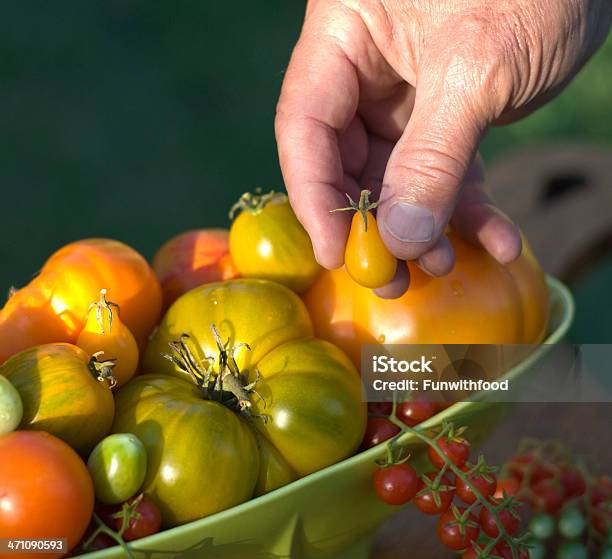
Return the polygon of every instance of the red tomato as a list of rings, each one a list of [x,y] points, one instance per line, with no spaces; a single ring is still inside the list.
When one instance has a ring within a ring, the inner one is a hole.
[[[180,295],[202,284],[228,280],[240,276],[229,252],[229,231],[222,229],[199,229],[185,232],[174,237],[165,243],[156,254],[153,259],[153,268],[161,284],[163,295],[164,307],[168,308]]]
[[[499,529],[495,517],[486,507],[482,507],[480,512],[479,519],[480,525],[483,531],[490,537],[495,538],[499,535]],[[509,535],[514,535],[518,529],[520,522],[520,518],[514,513],[506,509],[497,511],[497,515],[504,528]]]
[[[437,407],[434,402],[422,401],[414,401],[410,402],[404,402],[398,405],[396,412],[398,418],[408,426],[415,426],[435,415],[437,411]]]
[[[433,488],[427,489],[427,486],[422,480],[419,486],[419,490],[417,494],[414,498],[414,503],[421,512],[430,515],[437,515],[447,510],[450,506],[453,500],[455,493],[454,487],[449,477],[445,475],[441,480],[438,489]],[[431,472],[424,475],[430,480],[435,480],[439,472]],[[438,497],[436,500],[436,493]]]
[[[508,463],[508,469],[510,473],[520,481],[522,481],[523,477],[529,473],[530,477],[529,481],[532,486],[540,481],[554,477],[554,470],[552,465],[540,459],[534,464],[535,456],[531,453],[526,454],[516,456]]]
[[[508,496],[516,496],[520,489],[520,481],[516,477],[512,476],[510,477],[500,478],[497,483],[497,487],[494,496],[496,499],[500,499],[504,498]]]
[[[440,540],[445,546],[453,550],[463,550],[469,547],[473,541],[477,540],[480,530],[476,517],[472,514],[469,515],[468,520],[462,527],[459,526],[458,519],[466,510],[465,508],[457,508],[444,512],[440,517],[437,528],[437,533]]]
[[[370,417],[367,421],[366,430],[362,442],[361,447],[363,450],[371,448],[391,438],[400,432],[400,428],[395,425],[386,418]]]
[[[533,498],[533,505],[538,510],[542,510],[550,514],[556,514],[562,507],[565,501],[565,492],[561,483],[553,479],[546,478],[532,486]]]
[[[484,555],[483,550],[486,548],[486,544],[476,544],[473,543],[471,547],[462,554],[461,559],[484,559]],[[475,544],[478,550],[474,549]]]
[[[561,483],[563,486],[566,496],[570,498],[582,496],[586,490],[586,483],[582,474],[576,469],[569,467],[563,467],[561,471]]]
[[[508,544],[503,542],[495,546],[494,553],[499,556],[503,559],[514,559],[512,552],[512,550]],[[518,559],[529,559],[529,552],[527,548],[521,547],[518,551]]]
[[[417,473],[409,464],[403,463],[377,469],[374,474],[373,480],[375,492],[380,500],[391,505],[402,505],[410,501],[416,494],[419,484],[419,479]]]
[[[464,439],[443,439],[438,440],[437,442],[440,449],[445,456],[451,460],[456,466],[461,467],[465,464],[469,456],[469,442]],[[434,466],[440,469],[446,464],[444,460],[433,447],[429,447],[428,452],[429,459]]]
[[[608,509],[604,508],[603,503],[601,507],[595,507],[592,512],[591,519],[591,524],[595,530],[599,532],[602,536],[606,536],[612,529],[612,509]]]
[[[150,500],[146,497],[136,497],[128,502],[133,504],[137,499],[141,499],[135,509],[138,516],[130,520],[129,524],[123,535],[124,541],[133,541],[159,532],[161,525],[161,515],[157,506]],[[117,531],[122,527],[123,519],[119,516],[115,521],[115,527]]]
[[[612,500],[612,479],[607,476],[600,476],[595,482],[591,491],[590,499],[592,506],[597,506],[605,501]]]
[[[38,538],[55,539],[66,538],[69,552],[77,545],[88,526],[94,508],[94,496],[93,485],[86,466],[78,455],[66,443],[47,433],[35,431],[16,431],[0,437],[0,535],[0,539]],[[24,559],[40,557],[38,553],[17,554]],[[50,559],[62,557],[62,553],[44,553],[45,557]]]
[[[368,405],[368,413],[376,415],[389,415],[392,413],[393,405],[391,402],[369,402]]]
[[[481,474],[475,472],[467,476],[469,482],[473,485],[483,498],[487,500],[495,493],[497,486],[497,479],[495,474],[489,471],[485,474]],[[468,504],[472,504],[478,499],[472,490],[462,478],[458,477],[456,481],[456,488],[457,496]],[[462,467],[463,472],[469,471],[473,466],[467,464]]]

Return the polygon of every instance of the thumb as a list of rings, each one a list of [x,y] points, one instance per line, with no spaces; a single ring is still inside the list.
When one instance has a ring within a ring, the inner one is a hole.
[[[443,233],[452,215],[465,177],[487,124],[486,112],[474,109],[476,104],[469,101],[464,87],[454,88],[444,79],[438,80],[428,78],[425,83],[418,84],[414,107],[409,123],[390,156],[385,173],[377,217],[382,238],[391,252],[400,259],[413,260],[427,255],[429,262],[434,262],[438,273],[447,273],[452,267],[454,258],[451,246]]]

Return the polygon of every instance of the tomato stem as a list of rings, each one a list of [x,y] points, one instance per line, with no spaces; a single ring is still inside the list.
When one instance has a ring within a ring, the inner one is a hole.
[[[255,371],[255,380],[249,383],[247,375],[243,374],[240,370],[235,359],[235,353],[243,347],[250,351],[249,345],[245,343],[238,343],[231,345],[229,340],[224,343],[214,323],[211,329],[218,351],[218,371],[214,371],[213,366],[215,361],[214,357],[206,356],[202,360],[190,348],[188,343],[191,338],[186,334],[181,335],[180,340],[168,343],[173,352],[161,355],[170,361],[181,371],[189,375],[201,391],[205,399],[217,401],[249,418],[253,417],[250,412],[252,405],[249,394],[254,393],[265,402],[255,389],[259,379],[259,372]]]
[[[114,315],[113,312],[113,308],[117,309],[118,314],[120,311],[119,305],[111,301],[107,301],[106,297],[107,293],[107,289],[100,289],[100,297],[98,301],[90,304],[87,313],[88,315],[95,307],[96,313],[96,320],[102,334],[105,334],[104,320],[103,313],[108,311],[109,335],[112,331],[112,327]]]
[[[110,389],[114,388],[118,383],[112,373],[112,369],[116,366],[117,359],[110,359],[99,362],[98,358],[105,353],[102,350],[92,355],[88,365],[89,369],[98,381],[108,383]]]
[[[285,194],[276,192],[273,190],[265,194],[261,194],[261,188],[257,188],[254,193],[249,192],[243,193],[239,199],[230,209],[228,215],[230,220],[233,220],[237,213],[241,211],[253,214],[260,212],[267,204],[273,200],[284,200],[287,198]]]
[[[365,231],[367,231],[368,225],[368,212],[378,207],[380,201],[371,202],[369,198],[372,193],[369,189],[361,190],[359,203],[355,203],[355,202],[348,193],[345,193],[350,205],[347,207],[339,208],[330,210],[330,213],[341,211],[355,211],[360,213],[364,221]]]

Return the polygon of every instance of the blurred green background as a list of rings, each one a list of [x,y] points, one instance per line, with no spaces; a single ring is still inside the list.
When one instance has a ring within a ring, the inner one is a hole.
[[[26,283],[48,255],[64,243],[88,236],[108,236],[123,240],[150,256],[167,238],[187,228],[227,225],[226,210],[241,192],[256,186],[278,187],[280,180],[273,130],[275,103],[290,53],[299,33],[304,7],[302,2],[275,1],[230,3],[189,1],[159,2],[116,0],[100,3],[68,1],[59,3],[23,2],[13,3],[0,20],[0,87],[1,125],[0,180],[3,207],[0,243],[0,290]],[[612,39],[604,47],[560,97],[533,116],[516,125],[491,131],[482,150],[488,161],[507,151],[527,145],[573,140],[612,144]],[[586,291],[586,310],[598,288],[575,286]]]

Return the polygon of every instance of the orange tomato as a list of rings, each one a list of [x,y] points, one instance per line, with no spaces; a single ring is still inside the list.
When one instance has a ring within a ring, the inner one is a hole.
[[[29,285],[15,293],[0,312],[0,364],[12,355],[34,345],[53,342],[75,342],[86,321],[87,313],[90,303],[97,298],[101,289],[105,288],[111,298],[121,306],[122,320],[132,333],[141,347],[146,343],[148,335],[158,321],[161,310],[161,290],[154,272],[142,256],[130,247],[117,241],[105,239],[87,239],[66,245],[50,257],[39,274]]]
[[[153,267],[161,284],[163,295],[164,307],[168,308],[180,295],[200,285],[208,283],[236,278],[239,274],[229,252],[228,239],[229,234],[227,230],[221,229],[201,229],[186,232],[172,238],[162,246],[153,258]]]
[[[120,387],[132,378],[138,365],[139,353],[138,347],[133,335],[121,320],[119,306],[106,300],[106,290],[102,289],[100,293],[100,300],[90,306],[88,317],[84,328],[78,336],[76,345],[82,349],[90,355],[100,356],[103,361],[113,360],[114,364],[112,371],[113,382],[111,387]],[[113,311],[114,307],[117,312]]]
[[[441,278],[433,278],[424,273],[412,262],[408,263],[411,277],[410,287],[404,295],[394,300],[380,299],[371,290],[355,284],[344,268],[323,272],[304,298],[313,320],[317,336],[330,341],[345,351],[358,367],[360,363],[360,346],[367,343],[426,344],[478,343],[505,344],[539,343],[545,335],[548,318],[548,293],[543,273],[525,241],[523,253],[518,260],[507,266],[501,265],[482,249],[470,245],[451,232],[449,236],[456,253],[456,265],[451,273]]]
[[[345,269],[354,281],[360,285],[372,289],[382,287],[392,280],[396,272],[398,263],[396,258],[389,252],[380,235],[375,218],[371,210],[377,207],[378,202],[369,202],[370,190],[362,190],[359,203],[355,203],[347,194],[351,206],[342,208],[333,211],[355,211],[352,222],[345,250]]]
[[[19,431],[0,436],[0,535],[0,539],[41,538],[52,540],[66,538],[68,550],[72,550],[82,537],[90,521],[94,506],[94,495],[93,484],[86,467],[75,451],[62,441],[47,433]],[[22,559],[54,559],[62,557],[64,553],[42,552],[17,553]],[[8,558],[16,555],[2,552],[0,556]]]

